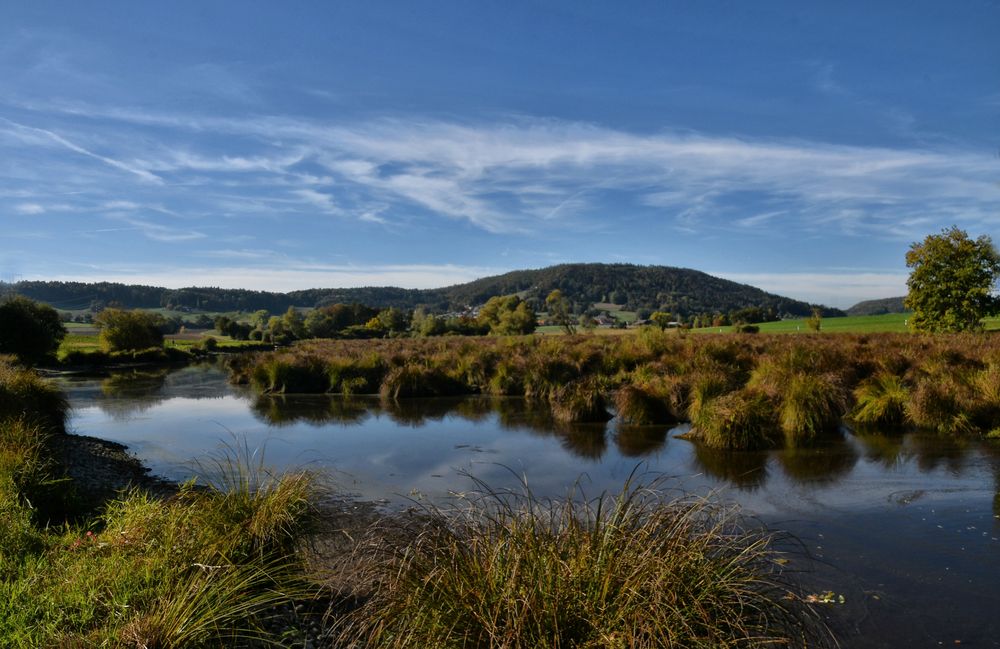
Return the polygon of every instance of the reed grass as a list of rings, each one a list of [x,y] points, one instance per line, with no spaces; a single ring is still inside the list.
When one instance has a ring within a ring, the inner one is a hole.
[[[424,507],[403,533],[375,526],[356,553],[363,570],[362,582],[371,585],[364,604],[339,624],[339,639],[347,646],[384,647],[494,647],[535,649],[581,647],[698,647],[821,646],[824,638],[819,621],[797,602],[778,562],[771,534],[742,526],[733,511],[703,500],[667,500],[657,483],[645,488],[627,484],[620,494],[588,500],[577,491],[561,501],[538,500],[526,487],[519,493],[492,491],[480,483],[476,493],[452,508]]]
[[[922,336],[898,334],[783,336],[760,334],[753,336],[682,336],[672,332],[647,331],[633,337],[578,336],[548,337],[540,336],[311,342],[231,363],[232,380],[253,383],[260,392],[331,392],[349,394],[472,394],[519,396],[550,404],[561,420],[580,420],[572,402],[570,385],[590,385],[600,392],[593,400],[617,399],[622,421],[699,421],[701,410],[710,402],[729,393],[751,388],[773,402],[781,435],[769,439],[775,445],[808,443],[823,437],[836,436],[840,422],[846,419],[860,424],[932,429],[967,434],[982,434],[1000,428],[1000,337],[984,334]],[[897,376],[906,390],[906,407],[898,411],[902,392],[886,376]]]

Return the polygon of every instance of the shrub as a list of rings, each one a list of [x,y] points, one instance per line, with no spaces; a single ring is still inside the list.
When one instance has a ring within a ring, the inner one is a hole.
[[[23,363],[32,365],[54,355],[66,334],[66,330],[56,310],[47,305],[40,304],[23,297],[0,299],[0,354],[13,354]]]
[[[95,316],[94,321],[100,328],[99,340],[103,349],[109,352],[139,350],[162,347],[163,341],[163,334],[161,330],[162,317],[142,311],[128,311],[117,309],[106,309]]]

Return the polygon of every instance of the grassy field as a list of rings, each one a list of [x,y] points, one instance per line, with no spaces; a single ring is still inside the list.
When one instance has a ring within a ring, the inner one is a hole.
[[[824,318],[821,323],[821,332],[826,333],[905,333],[909,331],[908,325],[909,313],[865,316],[852,316],[832,318]],[[806,323],[806,319],[798,319],[763,323],[758,324],[761,333],[812,333]],[[707,327],[691,330],[696,333],[727,333],[732,331],[733,327]],[[1000,330],[1000,318],[993,317],[985,320],[986,330]]]

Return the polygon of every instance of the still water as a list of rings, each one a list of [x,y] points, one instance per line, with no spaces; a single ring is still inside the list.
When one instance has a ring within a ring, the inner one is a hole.
[[[695,493],[734,503],[772,527],[793,532],[811,557],[804,580],[813,588],[845,595],[845,603],[821,609],[847,647],[1000,646],[1000,446],[926,434],[887,435],[844,431],[840,438],[820,448],[760,453],[717,452],[675,437],[684,427],[620,427],[614,419],[606,425],[559,426],[520,399],[424,399],[392,404],[338,397],[261,397],[226,383],[224,370],[205,364],[172,371],[124,373],[101,378],[58,378],[73,407],[70,425],[73,432],[122,442],[158,475],[181,480],[198,473],[193,461],[237,443],[264,450],[267,464],[277,469],[306,466],[327,471],[342,492],[394,506],[415,499],[443,500],[473,486],[467,475],[473,475],[495,488],[516,487],[523,478],[537,496],[563,496],[576,483],[587,496],[617,491],[635,470],[648,480],[666,475],[664,486],[679,493]]]

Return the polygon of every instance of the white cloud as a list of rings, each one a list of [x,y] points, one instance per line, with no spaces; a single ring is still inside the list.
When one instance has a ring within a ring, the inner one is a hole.
[[[35,203],[22,203],[14,207],[15,211],[21,214],[28,215],[35,215],[44,213],[46,210],[42,205]]]

